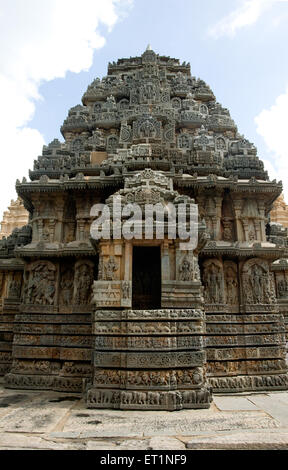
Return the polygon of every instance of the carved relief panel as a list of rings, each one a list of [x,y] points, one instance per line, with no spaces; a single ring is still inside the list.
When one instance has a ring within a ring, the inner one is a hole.
[[[73,303],[77,305],[83,305],[91,303],[93,276],[94,263],[89,260],[80,260],[75,263],[74,286]]]
[[[72,304],[73,291],[74,281],[74,270],[72,266],[70,266],[66,265],[61,268],[60,280],[60,284],[59,303],[61,305],[68,306]]]
[[[198,196],[196,202],[198,205],[199,214],[201,220],[204,219],[206,224],[207,230],[210,236],[210,240],[219,240],[221,237],[221,217],[222,197],[221,195],[215,196],[209,195],[208,197]]]
[[[162,127],[161,122],[154,119],[151,115],[147,115],[133,122],[133,139],[137,140],[140,139],[157,139],[157,140],[161,139],[161,131]]]
[[[131,307],[132,299],[132,282],[129,280],[121,280],[121,277],[125,275],[121,271],[122,249],[121,245],[108,245],[103,244],[101,247],[101,254],[99,259],[98,276],[98,280],[93,283],[93,303],[98,307]],[[127,259],[125,264],[129,265],[129,260]]]
[[[100,256],[99,265],[98,276],[98,280],[109,281],[113,281],[117,279],[118,279],[119,272],[119,264],[117,261],[115,256],[104,257],[104,255]]]
[[[279,271],[275,273],[276,290],[277,294],[277,298],[282,299],[288,299],[288,272],[283,270],[284,271]]]
[[[225,296],[225,300],[228,305],[233,306],[237,305],[239,302],[239,287],[237,271],[237,263],[230,261],[224,261],[224,274]]]
[[[17,300],[15,301],[20,300],[22,287],[22,273],[13,273],[13,271],[10,275],[11,277],[8,286],[8,298],[10,299]]]
[[[275,294],[275,288],[273,275],[269,270],[269,266],[267,261],[255,258],[245,262],[242,271],[242,296],[244,303],[251,304],[274,304],[276,299]]]
[[[26,267],[25,275],[24,294],[24,302],[30,304],[46,305],[51,306],[55,304],[56,296],[56,288],[57,274],[55,265],[49,261],[34,261]]]
[[[197,256],[192,253],[188,252],[188,253],[184,255],[180,261],[178,268],[178,280],[181,281],[199,281],[200,279],[200,274]]]
[[[68,199],[65,204],[63,214],[63,242],[65,243],[69,243],[74,241],[76,237],[76,205],[74,200],[72,199]]]
[[[255,199],[248,199],[244,202],[242,210],[241,217],[243,228],[245,239],[245,241],[250,242],[257,241],[255,240],[262,241],[261,228],[261,220],[257,202]]]
[[[235,235],[234,220],[233,207],[232,202],[228,194],[225,194],[222,203],[221,226],[222,240],[226,241],[231,242],[235,240]]]
[[[225,300],[224,299],[224,285],[223,266],[222,262],[215,258],[213,259],[209,259],[204,261],[203,266],[203,274],[204,294],[205,304],[223,304]]]

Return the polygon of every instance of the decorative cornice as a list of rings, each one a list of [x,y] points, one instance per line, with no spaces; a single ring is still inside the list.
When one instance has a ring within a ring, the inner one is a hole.
[[[220,189],[229,189],[233,192],[258,192],[281,193],[282,189],[282,182],[276,182],[276,180],[271,181],[257,180],[253,178],[249,180],[242,180],[235,177],[230,178],[218,177],[215,175],[209,175],[205,177],[200,177],[191,175],[174,175],[174,181],[175,187],[184,187],[203,188],[203,189],[215,187]]]
[[[0,271],[7,271],[23,270],[25,265],[24,261],[14,258],[11,258],[7,259],[0,259]]]
[[[285,249],[278,246],[266,247],[261,246],[261,243],[254,244],[254,246],[248,247],[242,247],[236,246],[237,242],[233,245],[228,246],[218,245],[217,246],[217,242],[209,241],[203,250],[201,250],[200,255],[203,256],[207,255],[212,256],[221,256],[226,255],[233,256],[239,258],[252,257],[263,257],[272,259],[276,259],[284,256]]]
[[[91,246],[90,244],[86,244],[85,243],[86,247],[65,247],[57,249],[47,249],[44,247],[40,249],[35,248],[31,249],[28,249],[24,247],[20,248],[16,248],[14,252],[17,258],[39,258],[37,257],[46,258],[73,257],[90,256],[95,256],[96,250],[96,245]]]

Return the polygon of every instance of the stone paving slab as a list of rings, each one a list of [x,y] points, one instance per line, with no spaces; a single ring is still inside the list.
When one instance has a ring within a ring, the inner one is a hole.
[[[278,392],[280,393],[274,392],[273,394],[269,393],[264,395],[266,395],[270,397],[274,400],[276,400],[284,403],[288,405],[288,392]],[[251,396],[253,397],[257,394],[255,394]]]
[[[231,396],[217,395],[209,410],[183,410],[175,412],[161,411],[100,410],[86,408],[84,401],[76,394],[67,394],[59,392],[48,392],[4,389],[0,383],[0,449],[77,450],[172,450],[197,449],[288,449],[288,392],[282,392],[255,394],[251,393]]]
[[[247,398],[246,397],[226,396],[216,396],[218,397],[214,397],[214,402],[218,409],[222,411],[238,411],[257,410],[261,409],[253,403]]]
[[[104,440],[102,441],[88,441],[87,443],[86,450],[116,450],[120,451],[125,450],[149,450],[153,448],[150,445],[150,440],[132,439],[127,440],[112,442],[113,441],[108,442]]]
[[[78,410],[72,410],[66,422],[63,427],[63,433],[71,432],[78,430],[80,438],[121,437],[140,437],[186,435],[208,430],[219,431],[229,429],[241,429],[274,428],[280,426],[277,421],[262,411],[240,412],[234,414],[222,412],[198,413],[192,410],[166,414],[155,412],[132,414],[128,411],[120,411],[118,415],[105,414],[105,410],[89,410],[83,413]]]
[[[288,432],[268,433],[253,431],[253,433],[243,433],[239,432],[234,434],[229,434],[213,435],[205,437],[196,437],[186,442],[187,449],[194,450],[288,450]]]
[[[149,445],[152,450],[186,450],[186,445],[178,439],[174,437],[162,437],[157,436],[150,439]]]
[[[279,397],[278,393],[275,397],[272,395],[260,395],[256,394],[253,396],[249,397],[249,400],[260,408],[265,410],[265,412],[275,419],[279,421],[283,425],[288,426],[288,404],[281,400],[281,394]]]
[[[41,437],[37,437],[29,435],[23,435],[19,433],[4,433],[0,432],[0,449],[3,450],[15,449],[36,450],[85,450],[85,444],[77,442],[73,443],[67,442],[63,443],[59,443],[47,440]]]
[[[41,397],[41,395],[36,397],[29,403],[26,398],[20,409],[19,402],[17,407],[11,405],[4,416],[0,417],[0,431],[11,432],[40,433],[52,431],[59,422],[62,419],[78,400],[74,396],[69,400],[70,397],[63,397],[59,403],[56,398],[50,397]]]

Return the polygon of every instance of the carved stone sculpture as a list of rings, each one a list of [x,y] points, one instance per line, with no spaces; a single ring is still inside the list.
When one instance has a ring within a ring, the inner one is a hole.
[[[41,261],[30,264],[27,269],[28,273],[28,279],[24,288],[26,296],[26,301],[29,303],[43,305],[52,305],[54,302],[55,294],[56,270],[54,265],[51,262]]]
[[[90,302],[92,291],[91,293],[91,288],[93,280],[93,263],[90,261],[80,261],[75,264],[74,290],[74,303],[81,305],[86,304]]]

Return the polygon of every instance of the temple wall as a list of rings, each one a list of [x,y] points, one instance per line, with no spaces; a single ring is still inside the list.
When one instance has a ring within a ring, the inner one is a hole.
[[[2,376],[9,372],[12,364],[12,347],[14,336],[14,331],[15,317],[18,312],[22,287],[22,281],[23,271],[12,269],[6,265],[6,270],[0,270],[0,277],[1,302],[0,311],[0,376]]]
[[[207,374],[214,393],[250,390],[283,389],[287,386],[286,369],[286,346],[285,329],[283,315],[278,306],[275,293],[274,277],[270,270],[268,262],[257,258],[252,258],[238,264],[233,261],[213,259],[204,260],[202,266],[203,283],[206,288],[206,337],[207,359]]]
[[[14,333],[12,352],[13,361],[10,373],[5,376],[6,385],[12,388],[18,388],[49,389],[62,391],[81,392],[84,378],[89,378],[91,374],[91,319],[92,307],[90,303],[91,297],[91,284],[93,280],[93,262],[87,259],[71,260],[65,263],[52,260],[39,260],[29,263],[25,268],[23,293],[21,305],[15,317],[13,329]]]

